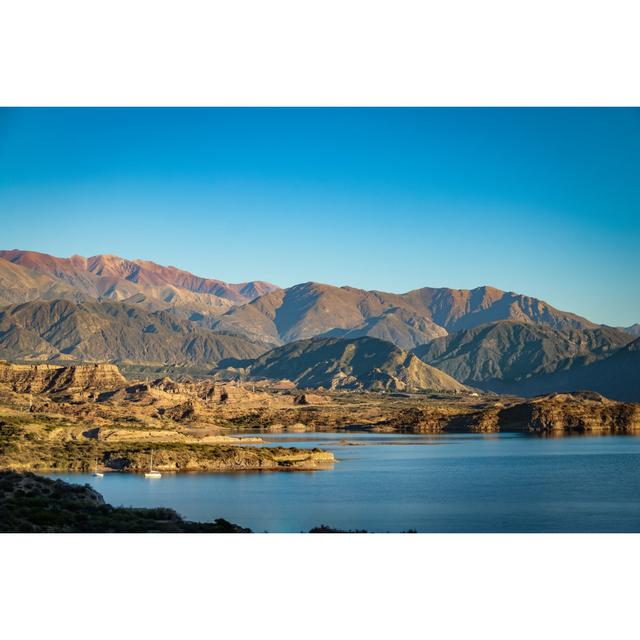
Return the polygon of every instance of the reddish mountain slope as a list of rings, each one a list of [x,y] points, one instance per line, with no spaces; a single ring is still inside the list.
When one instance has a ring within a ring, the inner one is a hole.
[[[219,280],[203,278],[173,267],[167,267],[143,260],[129,260],[110,255],[99,255],[90,257],[74,256],[70,258],[60,258],[37,252],[16,250],[1,250],[0,255],[1,259],[63,282],[85,295],[98,298],[107,298],[122,300],[141,293],[151,297],[164,299],[172,293],[184,295],[188,292],[205,296],[214,296],[233,303],[246,303],[260,295],[278,289],[275,285],[260,281],[232,284]],[[220,307],[230,306],[221,302]]]

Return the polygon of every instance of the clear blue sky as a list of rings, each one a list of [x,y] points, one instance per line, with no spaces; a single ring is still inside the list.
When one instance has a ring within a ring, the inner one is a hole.
[[[260,278],[285,286],[307,280],[400,292],[427,285],[469,288],[485,284],[532,295],[600,322],[627,325],[640,320],[640,109],[256,109],[0,109],[0,247],[38,250],[58,255],[109,253],[178,266],[198,274],[234,282]]]

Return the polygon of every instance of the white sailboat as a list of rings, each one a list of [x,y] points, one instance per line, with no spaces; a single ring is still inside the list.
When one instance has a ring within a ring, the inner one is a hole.
[[[105,474],[99,471],[98,470],[98,460],[96,457],[95,462],[95,467],[93,475],[95,477],[103,477],[104,475]]]
[[[152,449],[150,456],[150,460],[149,471],[144,474],[146,478],[161,478],[161,473],[153,470],[153,451]]]

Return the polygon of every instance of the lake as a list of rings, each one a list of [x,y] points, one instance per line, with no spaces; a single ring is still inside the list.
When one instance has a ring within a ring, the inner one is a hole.
[[[322,447],[333,452],[339,461],[331,469],[308,472],[244,472],[205,474],[164,475],[159,481],[132,474],[108,473],[101,479],[88,474],[47,474],[70,482],[91,484],[113,505],[143,507],[170,506],[188,520],[211,521],[218,516],[259,532],[301,532],[323,523],[339,529],[364,529],[374,532],[396,532],[413,529],[419,532],[640,532],[640,436],[583,436],[544,438],[520,434],[392,434],[342,433],[264,434],[268,446]]]

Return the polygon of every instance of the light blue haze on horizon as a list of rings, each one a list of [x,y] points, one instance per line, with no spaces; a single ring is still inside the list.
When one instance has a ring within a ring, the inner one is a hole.
[[[283,286],[309,281],[401,292],[424,286],[463,288],[489,285],[538,297],[557,307],[615,326],[640,322],[640,109],[119,109],[0,109],[0,248],[28,249],[59,255],[108,253],[170,264],[200,275],[236,282],[262,278]]]

